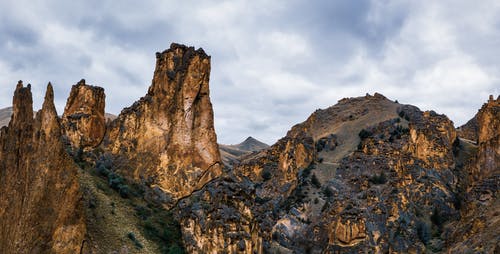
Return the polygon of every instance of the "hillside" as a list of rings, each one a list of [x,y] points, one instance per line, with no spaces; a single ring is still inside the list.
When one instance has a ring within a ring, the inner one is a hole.
[[[498,151],[498,139],[497,121],[499,112],[498,100],[490,99],[480,112],[478,119],[479,130],[484,130],[484,137],[489,143],[482,148],[458,137],[453,123],[445,116],[432,111],[423,112],[414,106],[395,103],[378,94],[342,99],[334,106],[314,112],[307,120],[293,127],[286,136],[267,149],[244,158],[226,178],[215,180],[182,204],[181,224],[190,226],[182,228],[186,247],[192,254],[204,249],[220,251],[229,247],[230,251],[285,253],[327,253],[394,252],[398,253],[421,252],[446,253],[452,245],[454,253],[466,253],[481,250],[491,254],[496,250],[499,236],[492,225],[487,227],[490,220],[496,225],[499,216],[493,212],[498,203],[498,171],[500,162]],[[477,223],[466,248],[458,236],[473,220]],[[487,203],[475,204],[475,193],[484,189],[488,194],[480,199]],[[485,217],[474,216],[480,210]],[[486,152],[492,157],[481,157]],[[210,234],[201,234],[197,232],[215,232]],[[464,209],[472,206],[472,210]]]
[[[5,126],[7,126],[10,120],[11,116],[13,112],[13,108],[11,107],[6,108],[0,109],[0,127]]]
[[[235,145],[229,145],[219,144],[219,148],[221,155],[222,160],[225,165],[230,166],[240,161],[241,157],[252,153],[253,152],[257,152],[265,149],[270,146],[252,137],[248,137],[247,139],[240,143]]]

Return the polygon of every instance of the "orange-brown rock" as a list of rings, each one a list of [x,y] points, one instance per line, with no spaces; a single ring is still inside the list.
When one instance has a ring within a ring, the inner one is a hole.
[[[427,111],[420,115],[415,115],[413,121],[409,124],[410,134],[410,141],[405,148],[417,158],[425,162],[428,167],[439,168],[450,168],[454,166],[454,162],[452,150],[452,145],[456,138],[457,134],[452,122],[446,116],[437,114],[432,111]]]
[[[477,114],[478,126],[478,151],[474,175],[476,179],[486,178],[494,174],[500,174],[500,96],[495,99],[491,95],[489,101],[484,104]]]
[[[77,175],[77,168],[72,159],[66,154],[62,139],[61,128],[53,101],[53,89],[49,83],[42,109],[33,117],[31,86],[24,87],[19,81],[14,95],[13,106],[13,115],[8,127],[3,127],[0,136],[0,249],[2,253],[79,253],[85,233],[85,226],[80,205],[81,196]]]
[[[496,253],[500,251],[500,240],[498,232],[500,225],[500,201],[499,197],[500,191],[500,96],[495,99],[491,95],[488,102],[484,104],[474,118],[477,120],[477,132],[475,133],[478,143],[475,155],[464,167],[465,175],[469,175],[468,179],[462,179],[465,183],[465,192],[462,196],[461,220],[452,223],[447,227],[450,232],[449,247],[449,253]],[[462,150],[467,147],[461,147]]]
[[[329,229],[329,245],[335,245],[335,244],[348,246],[355,245],[357,241],[364,241],[366,237],[365,223],[362,219],[353,221],[349,219],[343,221],[339,218],[331,223]]]
[[[99,87],[87,85],[85,84],[85,80],[82,80],[72,87],[70,95],[68,98],[64,113],[62,119],[62,123],[64,128],[65,134],[74,148],[93,148],[99,145],[103,139],[106,130],[105,107],[105,98],[104,89]]]
[[[115,121],[111,123],[108,131],[106,147],[111,153],[124,157],[128,162],[128,168],[121,171],[133,179],[141,179],[152,186],[157,186],[170,196],[172,202],[188,195],[214,178],[221,174],[221,160],[214,129],[212,105],[210,101],[209,92],[210,58],[203,50],[176,44],[172,44],[170,48],[162,53],[157,53],[156,66],[152,83],[146,95],[130,107],[123,110]]]

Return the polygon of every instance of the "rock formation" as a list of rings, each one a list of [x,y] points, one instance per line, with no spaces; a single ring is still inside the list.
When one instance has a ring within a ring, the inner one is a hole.
[[[500,95],[496,100],[491,96],[487,103],[485,103],[479,111],[476,117],[478,122],[478,152],[474,174],[476,179],[486,178],[494,174],[500,173]]]
[[[42,109],[33,117],[32,98],[30,84],[26,87],[19,81],[15,91],[13,103],[13,115],[8,127],[2,127],[0,137],[0,249],[5,253],[79,253],[85,233],[85,226],[81,212],[80,202],[81,196],[78,182],[77,169],[73,161],[66,153],[62,142],[61,129],[53,101],[53,92],[52,87],[49,83]]]
[[[72,87],[70,95],[68,98],[62,119],[62,123],[66,134],[73,148],[95,148],[100,144],[104,136],[106,130],[105,107],[105,96],[103,88],[87,85],[85,84],[85,80],[82,80]]]
[[[476,119],[477,124],[476,133],[472,134],[477,137],[478,144],[475,156],[470,159],[463,169],[464,193],[461,198],[461,220],[451,223],[448,227],[450,234],[450,251],[454,253],[495,253],[500,251],[500,236],[497,231],[500,226],[500,200],[499,198],[500,190],[500,96],[496,100],[491,95],[489,99],[482,107],[473,119]]]
[[[456,135],[452,122],[445,116],[431,112],[422,112],[418,108],[393,102],[378,94],[357,98],[342,99],[336,106],[314,112],[306,121],[293,127],[285,137],[269,148],[242,160],[228,175],[209,184],[189,198],[182,201],[179,216],[187,249],[194,253],[214,253],[226,250],[224,246],[230,246],[231,253],[357,253],[368,251],[376,253],[393,252],[397,253],[422,252],[427,250],[444,251],[447,231],[446,222],[455,221],[460,217],[458,201],[458,180],[454,172],[456,165],[453,151]]]
[[[2,111],[0,116],[12,116],[9,125],[0,129],[0,253],[112,253],[179,253],[185,248],[189,253],[496,253],[500,251],[500,202],[498,198],[500,181],[500,98],[490,98],[471,121],[457,130],[445,115],[392,101],[380,94],[341,99],[335,106],[315,111],[303,122],[292,127],[283,138],[270,147],[251,138],[238,145],[222,146],[220,150],[233,156],[229,167],[223,167],[214,129],[212,105],[209,96],[210,57],[201,49],[172,44],[169,50],[157,54],[155,73],[147,94],[114,119],[105,120],[104,89],[87,85],[83,80],[73,87],[60,125],[53,102],[53,91],[49,83],[43,108],[33,117],[31,90],[19,83],[15,92],[12,113]],[[72,161],[70,147],[62,144],[67,141],[79,151]]]
[[[157,53],[157,60],[153,80],[147,94],[132,106],[123,110],[115,121],[111,123],[108,131],[106,147],[115,155],[123,157],[127,162],[128,167],[120,172],[134,179],[141,180],[152,187],[158,187],[171,197],[166,202],[173,203],[180,198],[188,195],[214,178],[221,174],[221,160],[218,148],[213,122],[213,111],[209,96],[210,57],[206,55],[203,50],[176,44],[172,44],[170,48],[162,53]]]

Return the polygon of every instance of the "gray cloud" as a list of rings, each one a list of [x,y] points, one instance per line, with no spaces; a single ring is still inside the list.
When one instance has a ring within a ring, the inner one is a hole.
[[[115,114],[146,93],[154,68],[154,53],[166,49],[172,41],[204,48],[212,57],[211,93],[219,142],[236,143],[251,135],[271,144],[286,133],[291,126],[306,119],[315,109],[328,107],[344,97],[360,96],[366,93],[381,92],[390,98],[447,114],[457,124],[462,124],[474,115],[489,94],[499,94],[500,70],[500,52],[497,48],[500,43],[500,4],[493,0],[481,1],[379,1],[369,0],[357,1],[297,0],[283,1],[245,0],[223,1],[117,1],[36,1],[21,0],[0,3],[0,107],[10,106],[14,85],[20,78],[33,84],[35,107],[40,107],[46,83],[52,81],[55,88],[57,108],[61,113],[71,86],[83,77],[90,83],[104,87],[107,92],[107,110]]]

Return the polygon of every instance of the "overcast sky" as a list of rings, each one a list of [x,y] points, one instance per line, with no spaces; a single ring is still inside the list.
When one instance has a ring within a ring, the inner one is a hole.
[[[212,57],[211,97],[214,108],[216,129],[220,143],[238,143],[250,135],[271,144],[284,135],[291,126],[305,120],[315,109],[328,107],[344,97],[352,97],[379,92],[394,100],[446,114],[458,125],[463,124],[474,115],[490,94],[500,94],[500,0],[445,1],[350,1],[306,1],[253,0],[245,1],[106,1],[102,0],[62,1],[2,0],[0,4],[0,109],[11,105],[13,91],[18,80],[32,84],[35,108],[40,108],[46,84],[50,80],[55,87],[57,111],[61,114],[71,86],[84,77],[89,84],[105,87],[107,96],[107,111],[115,114],[145,94],[152,78],[155,61],[155,52],[167,49],[172,41],[202,48]]]

